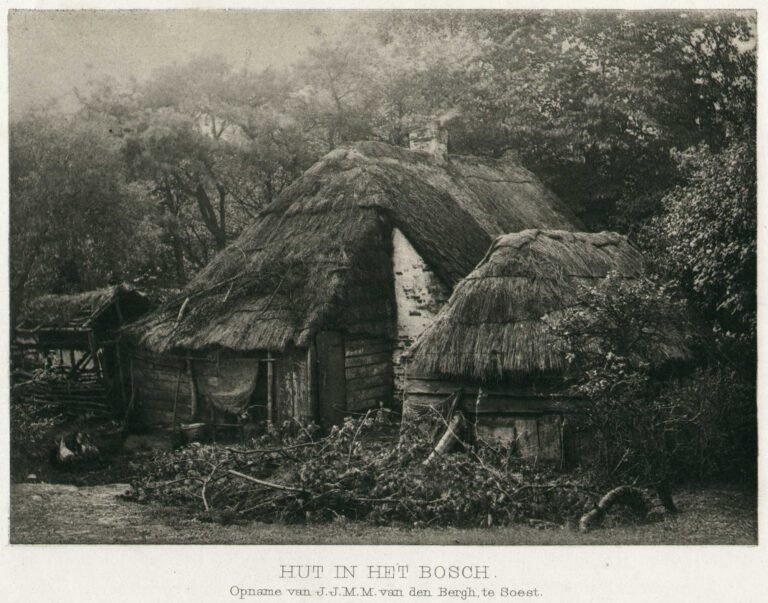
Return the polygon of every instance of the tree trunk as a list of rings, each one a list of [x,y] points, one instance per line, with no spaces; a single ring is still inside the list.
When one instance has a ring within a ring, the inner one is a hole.
[[[225,206],[226,190],[218,182],[216,186],[219,197],[219,225],[220,241],[217,237],[217,250],[223,249],[226,245],[226,219]]]
[[[226,237],[223,228],[223,224],[219,223],[207,192],[202,184],[198,184],[194,194],[203,222],[208,230],[213,236],[217,250],[222,250],[226,245]],[[224,221],[224,197],[219,189],[220,199],[219,205],[220,213],[220,219]]]
[[[676,506],[673,499],[670,486],[666,480],[664,480],[658,484],[656,488],[659,499],[666,510],[671,513],[680,513]]]
[[[178,233],[177,226],[171,234],[172,247],[173,251],[176,276],[180,285],[186,284],[186,277],[184,265],[184,257],[182,243]]]

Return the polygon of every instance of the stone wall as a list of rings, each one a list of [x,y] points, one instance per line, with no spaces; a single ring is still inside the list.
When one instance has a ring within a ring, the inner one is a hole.
[[[404,369],[400,359],[403,353],[434,319],[438,311],[445,303],[450,295],[450,291],[438,278],[399,229],[395,228],[393,232],[393,265],[395,296],[397,312],[397,338],[392,357],[395,381],[395,399],[402,401]]]

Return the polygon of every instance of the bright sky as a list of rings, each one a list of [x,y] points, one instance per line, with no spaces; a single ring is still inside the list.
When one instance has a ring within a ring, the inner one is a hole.
[[[70,111],[78,107],[72,89],[107,75],[120,79],[132,77],[143,79],[158,67],[174,62],[182,63],[195,54],[220,54],[237,67],[247,62],[250,69],[284,65],[298,60],[312,41],[312,33],[317,28],[330,36],[338,35],[349,22],[370,17],[371,13],[327,11],[37,11],[13,11],[9,14],[10,100],[11,116],[18,116],[35,104],[56,97],[60,109]]]

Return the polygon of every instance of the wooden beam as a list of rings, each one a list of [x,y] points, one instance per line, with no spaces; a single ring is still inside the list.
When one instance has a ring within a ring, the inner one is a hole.
[[[122,359],[120,351],[120,345],[116,344],[114,347],[115,351],[115,359],[118,366],[118,375],[120,383],[120,392],[122,401],[125,408],[127,404],[127,398],[125,390],[125,382],[123,368],[122,363]]]
[[[268,364],[267,367],[267,420],[270,426],[274,424],[274,404],[273,371],[273,359],[270,352],[268,352],[267,359]]]
[[[190,397],[190,412],[191,420],[194,421],[198,410],[198,401],[194,375],[194,365],[192,360],[187,360],[187,364],[189,377]]]
[[[317,376],[316,353],[314,338],[310,338],[309,344],[307,350],[307,392],[308,396],[309,412],[311,420],[319,422],[318,413]]]

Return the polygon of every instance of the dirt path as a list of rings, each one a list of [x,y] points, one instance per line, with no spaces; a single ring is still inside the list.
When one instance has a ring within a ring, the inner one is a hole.
[[[539,529],[521,525],[489,529],[412,529],[405,527],[377,527],[354,522],[340,522],[326,525],[292,526],[253,523],[223,526],[182,515],[175,510],[133,503],[117,497],[128,489],[124,484],[77,487],[72,485],[26,483],[11,485],[11,544],[108,544],[112,543],[139,544],[387,544],[493,545],[600,544],[756,544],[757,520],[755,494],[738,487],[727,486],[685,491],[676,495],[676,502],[683,512],[676,516],[665,516],[652,524],[605,527],[586,534],[567,529]]]

